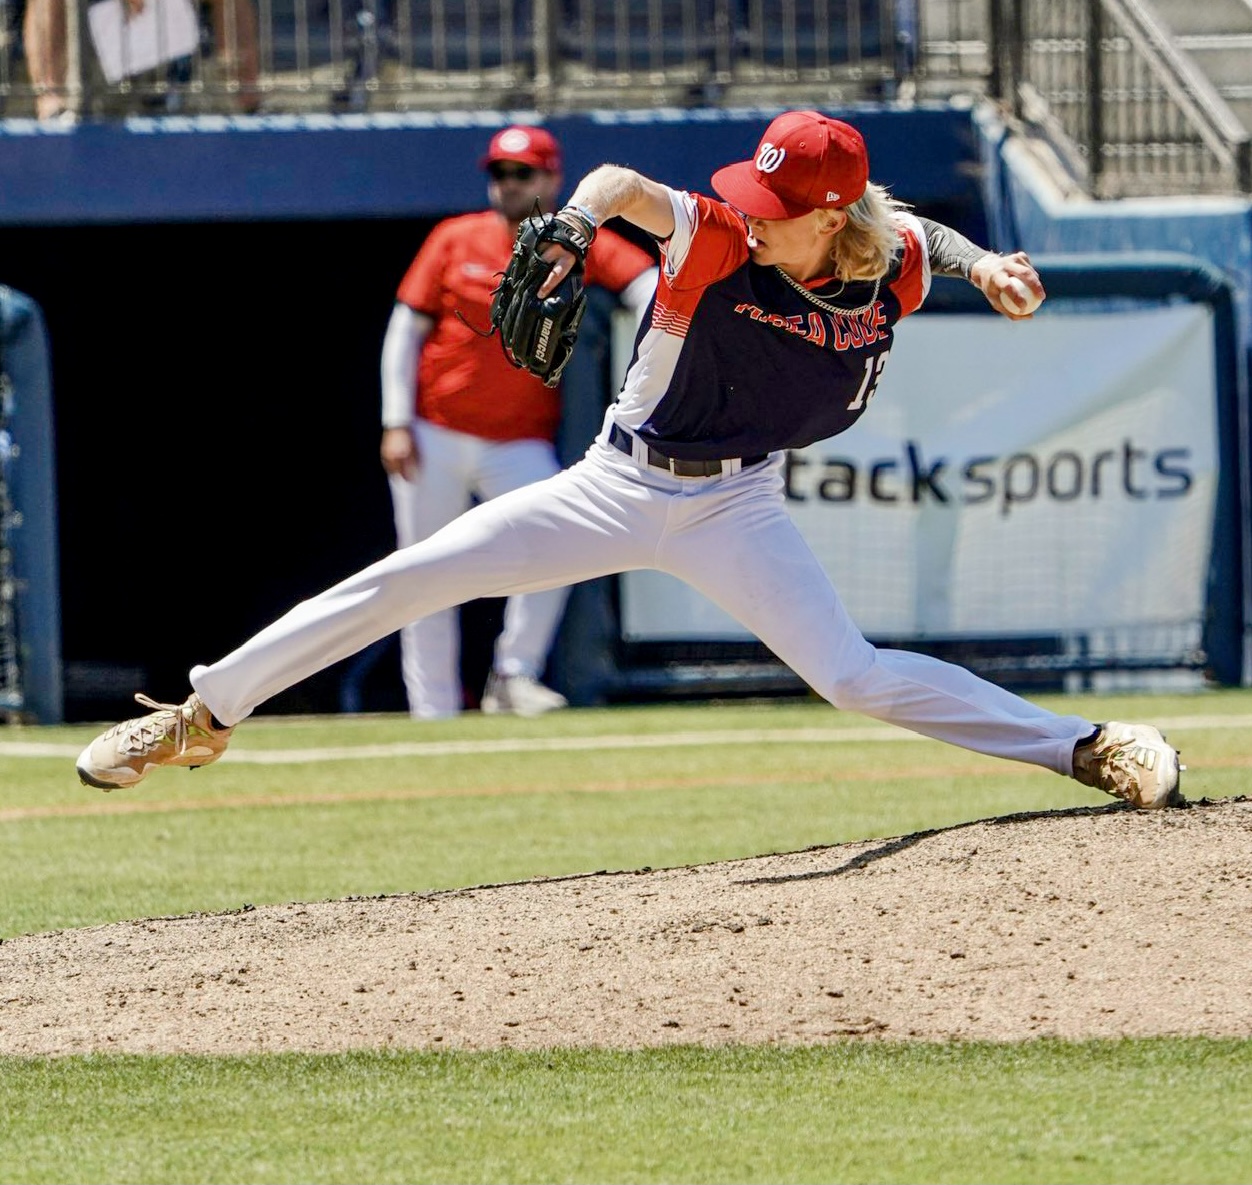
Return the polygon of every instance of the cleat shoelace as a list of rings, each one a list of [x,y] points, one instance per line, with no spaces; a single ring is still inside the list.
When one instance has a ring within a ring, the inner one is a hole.
[[[1120,744],[1104,756],[1103,760],[1096,763],[1093,773],[1097,788],[1108,794],[1124,799],[1131,799],[1138,788],[1138,776],[1135,766],[1139,749]]]
[[[1156,746],[1143,743],[1135,739],[1118,742],[1090,765],[1089,770],[1095,787],[1112,796],[1134,803],[1138,803],[1138,796],[1142,788],[1140,777],[1141,771],[1154,772],[1161,754]],[[1186,770],[1186,766],[1179,762],[1180,773]],[[1162,741],[1167,740],[1162,733]]]
[[[142,705],[153,709],[153,714],[125,721],[106,732],[105,737],[119,737],[119,749],[140,755],[163,743],[172,736],[176,751],[181,754],[186,748],[187,724],[179,705],[160,703],[142,693],[135,693],[135,700]]]

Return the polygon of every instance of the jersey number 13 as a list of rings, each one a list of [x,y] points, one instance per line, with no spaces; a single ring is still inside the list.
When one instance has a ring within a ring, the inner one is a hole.
[[[847,410],[859,410],[866,406],[873,397],[890,353],[889,350],[876,355],[869,356],[865,360],[863,377],[858,390],[854,398],[848,405]]]

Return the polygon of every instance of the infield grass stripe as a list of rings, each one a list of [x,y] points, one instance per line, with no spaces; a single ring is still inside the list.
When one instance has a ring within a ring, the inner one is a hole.
[[[387,757],[420,757],[574,751],[591,752],[615,749],[648,749],[672,747],[700,747],[751,744],[838,743],[924,740],[918,735],[887,726],[863,728],[688,732],[635,736],[607,735],[584,737],[551,737],[457,740],[354,745],[256,751],[232,747],[220,760],[256,764],[296,764]],[[43,758],[78,757],[81,746],[29,742],[0,742],[0,756]]]
[[[687,747],[776,744],[789,745],[802,744],[895,743],[923,741],[929,739],[893,725],[827,729],[775,729],[679,732],[631,736],[614,735],[453,740],[267,750],[229,749],[220,760],[224,762],[267,765],[320,763],[330,761],[541,752],[589,752]],[[1252,715],[1194,715],[1160,719],[1156,725],[1163,730],[1223,730],[1252,729]],[[51,743],[17,741],[0,743],[0,757],[25,758],[77,758],[82,746]]]
[[[522,796],[556,792],[586,794],[643,793],[676,790],[751,788],[777,785],[778,777],[772,770],[753,774],[642,778],[561,786],[559,790],[541,789],[533,785],[505,785],[414,787],[398,789],[313,792],[302,794],[221,796],[216,798],[165,800],[147,798],[131,799],[105,794],[88,802],[51,804],[28,807],[0,808],[0,823],[36,819],[323,805],[461,798]],[[985,765],[949,766],[942,770],[943,778],[1005,776],[1027,777],[1038,773],[1037,769],[1023,764],[990,771]],[[858,772],[855,779],[858,784],[936,777],[933,765]],[[790,785],[822,786],[832,783],[830,772],[804,776],[789,772],[785,781]]]
[[[530,784],[518,785],[447,786],[298,794],[227,796],[205,799],[126,799],[110,795],[87,802],[0,808],[0,823],[45,819],[275,808],[515,796],[532,796],[543,793],[606,794],[764,787],[775,785],[779,779],[771,772],[756,775],[652,778],[581,783],[545,790]],[[982,765],[946,766],[938,773],[934,766],[896,767],[881,771],[857,771],[854,780],[858,785],[929,779],[977,778],[1018,779],[1039,774],[1035,766],[1011,764],[992,772]],[[1242,759],[1194,762],[1187,766],[1188,772],[1244,769],[1252,767],[1252,756]],[[785,779],[790,786],[829,786],[834,778],[827,771],[808,777],[791,772]]]

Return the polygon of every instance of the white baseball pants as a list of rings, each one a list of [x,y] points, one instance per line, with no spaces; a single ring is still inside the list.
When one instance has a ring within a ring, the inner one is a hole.
[[[778,657],[832,704],[968,749],[1071,774],[1073,746],[1095,730],[1084,718],[1054,714],[951,664],[912,652],[872,648],[849,617],[833,585],[786,512],[781,458],[726,476],[683,478],[640,464],[604,443],[604,432],[582,461],[555,476],[479,505],[420,543],[398,551],[296,607],[221,660],[192,670],[191,684],[221,723],[234,725],[275,694],[411,622],[473,598],[534,592],[631,569],[656,568],[691,584],[757,635]]]
[[[398,549],[427,538],[469,509],[473,495],[485,501],[556,474],[561,468],[552,444],[538,439],[498,442],[451,430],[420,419],[413,424],[420,460],[413,482],[394,475],[389,478]],[[454,607],[439,610],[403,626],[400,632],[402,674],[410,715],[416,718],[441,718],[461,712],[463,698],[460,671],[460,636],[458,615]],[[510,597],[505,605],[503,627],[495,646],[493,668],[501,674],[541,677],[568,597],[568,586]]]

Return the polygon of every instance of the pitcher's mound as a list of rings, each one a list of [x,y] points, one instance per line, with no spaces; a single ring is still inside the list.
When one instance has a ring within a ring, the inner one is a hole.
[[[748,1043],[810,1044],[840,1040],[1084,1038],[1165,1035],[1252,1036],[1246,953],[1252,948],[1252,800],[1242,797],[1140,813],[1117,805],[1012,816],[910,835],[685,868],[607,873],[422,894],[250,908],[231,913],[160,918],[17,938],[0,944],[0,1053],[325,1051],[367,1048],[469,1049]]]

